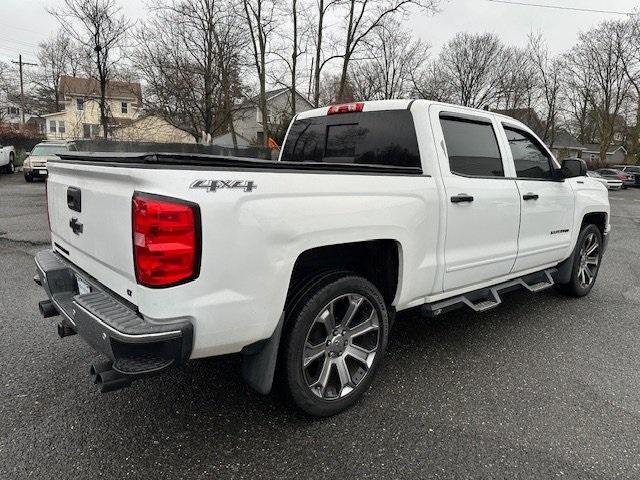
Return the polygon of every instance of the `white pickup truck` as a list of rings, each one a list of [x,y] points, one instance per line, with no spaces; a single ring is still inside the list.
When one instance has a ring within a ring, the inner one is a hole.
[[[15,157],[16,155],[14,146],[6,146],[0,145],[0,171],[4,173],[9,173],[11,174],[15,172]]]
[[[44,317],[60,315],[59,335],[79,334],[109,360],[91,365],[91,374],[102,391],[112,390],[193,359],[241,352],[244,379],[260,393],[270,392],[275,375],[297,405],[311,415],[332,415],[352,405],[368,388],[382,360],[395,312],[412,308],[425,315],[436,315],[461,306],[480,312],[499,305],[503,291],[519,287],[535,292],[556,284],[569,295],[585,296],[594,285],[610,231],[607,188],[586,176],[585,162],[573,158],[559,165],[549,150],[526,126],[506,116],[440,103],[407,100],[343,104],[299,113],[289,128],[279,161],[178,154],[110,154],[70,152],[49,163],[48,202],[52,248],[36,255],[36,280],[50,297],[39,305]]]

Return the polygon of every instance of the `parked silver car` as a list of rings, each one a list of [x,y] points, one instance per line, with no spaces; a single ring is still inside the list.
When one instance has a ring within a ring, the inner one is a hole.
[[[54,158],[60,153],[78,150],[73,142],[63,141],[45,141],[36,145],[28,155],[23,164],[23,170],[25,181],[32,182],[36,178],[43,178],[48,175],[47,164],[47,160]]]
[[[624,183],[620,180],[612,178],[605,178],[599,173],[595,171],[588,171],[587,176],[596,180],[606,186],[608,190],[620,190]]]

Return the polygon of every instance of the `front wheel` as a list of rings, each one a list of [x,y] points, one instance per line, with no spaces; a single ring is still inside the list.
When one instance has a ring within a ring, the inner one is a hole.
[[[568,283],[559,286],[562,292],[572,296],[579,297],[587,295],[594,286],[600,267],[602,256],[602,236],[599,229],[593,224],[584,226],[579,235],[575,249],[571,277]]]
[[[370,386],[385,352],[388,338],[388,312],[381,294],[373,284],[364,278],[354,274],[344,273],[309,291],[299,303],[297,311],[290,312],[291,328],[284,340],[284,358],[286,375],[286,386],[294,402],[304,411],[315,416],[330,416],[346,409],[355,403]]]

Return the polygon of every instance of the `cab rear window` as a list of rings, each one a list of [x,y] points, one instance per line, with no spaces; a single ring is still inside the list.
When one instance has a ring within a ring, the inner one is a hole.
[[[294,162],[314,162],[420,168],[421,164],[413,119],[410,112],[406,110],[347,113],[297,120],[291,127],[283,149],[281,161]]]

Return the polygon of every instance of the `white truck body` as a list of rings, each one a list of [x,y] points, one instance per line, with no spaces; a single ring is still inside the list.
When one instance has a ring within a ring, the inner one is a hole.
[[[10,162],[15,160],[15,148],[12,146],[6,146],[0,145],[0,170],[6,171],[10,166]]]
[[[510,118],[492,113],[422,100],[410,101],[365,102],[361,112],[409,110],[415,126],[422,172],[408,173],[370,171],[300,170],[293,168],[247,168],[230,160],[224,167],[135,163],[135,154],[123,159],[92,161],[91,153],[79,161],[68,158],[49,162],[48,202],[53,250],[119,297],[134,305],[141,317],[153,324],[188,322],[194,327],[191,359],[233,353],[272,336],[281,319],[296,262],[308,250],[326,246],[378,240],[391,240],[398,251],[397,286],[389,305],[398,311],[447,299],[556,266],[572,255],[585,215],[602,214],[604,235],[609,233],[609,205],[606,187],[587,177],[548,180],[518,178],[504,127],[513,127],[536,139],[557,169],[561,169],[552,154],[528,127]],[[136,191],[187,200],[200,206],[202,243],[199,275],[195,280],[169,288],[148,288],[137,283],[132,248],[132,197]],[[491,125],[496,136],[504,175],[496,178],[465,176],[451,172],[441,120],[450,116]],[[66,191],[71,186],[82,190],[82,212],[69,212]],[[326,107],[302,113],[293,121],[326,116]],[[71,216],[83,224],[82,235],[69,228]],[[464,194],[473,196],[473,202],[453,203],[452,197]],[[237,188],[206,188],[212,182]],[[528,194],[538,195],[532,202],[522,199]],[[253,189],[241,188],[253,181]]]

